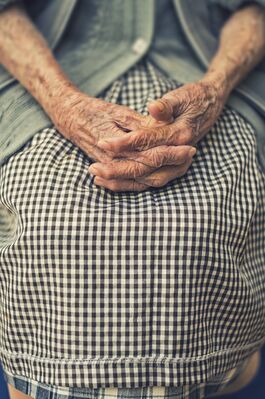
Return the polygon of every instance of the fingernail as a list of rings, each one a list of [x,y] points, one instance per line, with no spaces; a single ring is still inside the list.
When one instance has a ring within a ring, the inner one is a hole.
[[[192,148],[188,151],[190,152],[188,153],[190,157],[193,157],[196,153],[196,148]]]
[[[98,171],[97,167],[93,165],[91,165],[88,169],[88,171],[92,174],[96,174]]]

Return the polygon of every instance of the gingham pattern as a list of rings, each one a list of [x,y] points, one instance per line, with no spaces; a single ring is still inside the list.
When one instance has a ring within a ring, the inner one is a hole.
[[[0,251],[1,274],[0,352],[4,368],[12,374],[24,376],[52,386],[102,388],[107,387],[128,388],[200,384],[235,367],[264,343],[265,247],[265,177],[257,163],[255,134],[251,125],[231,109],[226,108],[212,129],[198,144],[198,150],[191,167],[185,175],[160,188],[151,188],[143,192],[115,192],[95,185],[87,169],[93,160],[54,129],[47,129],[38,133],[19,151],[11,156],[1,168],[0,202],[6,225]],[[165,76],[144,59],[103,93],[102,98],[129,106],[146,114],[146,99],[159,97],[180,84]]]
[[[175,399],[189,399],[212,398],[220,395],[224,388],[231,386],[234,382],[244,370],[248,363],[249,359],[245,359],[236,369],[215,377],[206,383],[196,385],[171,387],[163,387],[123,388],[71,388],[55,387],[40,383],[24,377],[11,375],[7,372],[4,373],[4,377],[7,383],[8,383],[21,392],[35,399],[122,399],[126,398],[143,399],[164,399],[168,398]]]

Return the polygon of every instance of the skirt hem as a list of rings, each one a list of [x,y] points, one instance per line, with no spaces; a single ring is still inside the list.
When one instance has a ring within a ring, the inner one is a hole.
[[[232,348],[225,351],[214,352],[201,357],[191,358],[160,358],[148,359],[139,357],[133,359],[129,358],[98,359],[84,360],[44,359],[9,353],[0,350],[0,355],[4,369],[13,374],[17,374],[17,370],[23,370],[24,376],[40,383],[48,384],[65,387],[69,386],[71,380],[71,386],[80,387],[96,388],[113,386],[119,388],[133,388],[147,386],[168,386],[200,384],[208,381],[216,375],[224,373],[237,366],[253,353],[261,348],[265,340],[265,335],[262,339],[242,347]],[[130,381],[122,376],[128,375],[129,368]],[[195,369],[200,372],[193,374],[190,372]],[[65,385],[61,385],[62,380],[66,381]],[[81,381],[89,381],[89,383],[84,383]]]

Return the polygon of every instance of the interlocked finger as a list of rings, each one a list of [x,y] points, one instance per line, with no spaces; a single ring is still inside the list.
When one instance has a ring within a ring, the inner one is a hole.
[[[133,179],[123,179],[125,180],[117,179],[106,179],[96,176],[94,182],[95,184],[103,187],[115,192],[126,191],[144,191],[151,187],[161,187],[165,185],[170,181],[182,176],[186,173],[192,162],[192,158],[190,160],[179,166],[166,166],[161,168],[157,171],[152,174],[146,177],[139,178]]]
[[[125,135],[118,137],[105,138],[98,141],[97,146],[103,149],[114,153],[119,154],[125,151],[143,151],[157,146],[166,145],[176,145],[191,144],[194,139],[194,129],[190,122],[185,118],[180,118],[169,124],[156,127],[148,127],[126,133]]]
[[[102,178],[96,176],[94,182],[97,185],[102,186],[110,190],[115,192],[126,191],[143,191],[149,189],[149,186],[142,183],[135,181],[137,180],[131,179],[120,180],[110,179],[110,180]]]
[[[158,168],[167,165],[180,165],[184,163],[187,159],[195,155],[196,151],[195,147],[188,145],[172,146],[164,145],[156,147],[146,150],[139,152],[138,151],[132,152],[130,158],[132,158],[138,162],[141,162],[151,167]],[[128,155],[129,158],[129,152]]]
[[[89,172],[105,179],[131,179],[152,173],[157,169],[167,165],[180,165],[192,157],[196,152],[196,148],[189,146],[160,146],[152,149],[140,152],[133,152],[128,155],[129,158],[123,159],[114,159],[110,162],[106,163],[97,162],[89,167]]]
[[[182,176],[186,173],[190,166],[192,162],[192,159],[190,159],[181,165],[173,167],[171,166],[165,166],[154,172],[145,177],[139,177],[135,179],[136,181],[147,185],[153,187],[161,187],[165,185],[170,181]]]

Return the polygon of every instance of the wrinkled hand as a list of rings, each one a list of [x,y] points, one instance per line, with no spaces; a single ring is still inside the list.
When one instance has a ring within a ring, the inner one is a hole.
[[[110,103],[98,98],[90,97],[76,89],[69,92],[61,98],[54,108],[50,116],[53,121],[55,126],[60,133],[70,141],[84,151],[91,159],[106,162],[113,160],[113,154],[97,146],[97,142],[101,139],[113,137],[123,137],[125,133],[139,128],[144,125],[145,121],[144,117],[135,111],[127,107]]]
[[[150,103],[148,107],[150,115],[158,121],[171,122],[171,123],[155,128],[140,128],[127,134],[122,137],[99,141],[98,146],[103,149],[112,151],[116,154],[122,154],[127,151],[142,151],[164,145],[194,145],[208,132],[213,125],[220,114],[224,106],[226,98],[225,92],[222,88],[218,88],[214,82],[203,80],[197,82],[186,84],[165,94],[162,98]]]
[[[170,146],[157,146],[151,155],[146,153],[150,150],[140,152],[136,155],[128,154],[126,159],[115,159],[111,162],[105,163],[98,163],[94,164],[89,167],[89,172],[96,175],[95,183],[114,191],[142,191],[150,187],[161,187],[165,185],[170,181],[185,174],[192,163],[192,158],[196,152],[196,148],[189,146],[181,146],[175,147],[174,151],[170,150]]]
[[[122,159],[118,154],[114,154],[110,151],[102,149],[97,145],[100,139],[112,137],[121,137],[126,136],[128,132],[152,125],[153,127],[165,125],[167,122],[160,122],[149,116],[144,116],[127,107],[115,104],[109,103],[101,99],[90,97],[83,93],[76,90],[62,97],[61,101],[54,108],[51,117],[55,125],[59,132],[85,152],[90,158],[100,162],[97,164],[107,166],[107,172],[105,175],[108,179],[109,188],[115,191],[126,191],[130,190],[139,191],[149,188],[150,182],[147,184],[137,182],[132,176],[147,175],[153,174],[152,181],[161,182],[161,178],[157,179],[157,170],[159,169],[164,179],[167,177],[167,181],[184,173],[191,162],[189,154],[190,146],[163,146],[141,152],[137,151],[124,152]],[[174,167],[162,166],[163,165],[174,165]],[[99,183],[96,176],[94,183]],[[126,175],[131,179],[125,179]]]
[[[170,181],[185,174],[192,163],[192,158],[196,152],[196,148],[184,145],[174,146],[161,145],[149,150],[124,152],[123,156],[127,158],[118,157],[107,163],[95,163],[89,167],[89,172],[95,175],[95,183],[114,191],[142,191],[150,187],[161,187],[165,185]],[[146,126],[151,126],[154,128],[158,127],[156,120],[149,115],[146,120]]]

